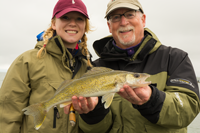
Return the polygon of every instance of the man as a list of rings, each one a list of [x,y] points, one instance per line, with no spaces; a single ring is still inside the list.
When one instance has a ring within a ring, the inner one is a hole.
[[[88,98],[88,104],[86,98],[79,98],[73,97],[73,103],[77,111],[81,114],[81,118],[79,122],[79,126],[84,132],[99,133],[148,133],[187,133],[187,127],[199,113],[200,108],[198,83],[197,82],[193,67],[187,53],[181,50],[162,45],[156,36],[151,30],[144,28],[146,23],[146,16],[142,7],[138,0],[111,0],[108,4],[105,19],[106,17],[109,30],[112,35],[99,40],[95,41],[93,46],[100,58],[95,61],[96,66],[102,66],[118,70],[122,70],[134,72],[147,73],[151,75],[148,80],[152,82],[152,84],[146,87],[133,89],[126,85],[121,89],[119,93],[115,95],[114,99],[109,109],[104,109],[99,97],[98,105],[96,106],[96,99]],[[91,111],[91,105],[95,106],[95,110]]]

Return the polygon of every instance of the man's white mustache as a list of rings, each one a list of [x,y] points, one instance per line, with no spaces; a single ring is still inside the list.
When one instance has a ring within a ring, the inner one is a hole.
[[[124,32],[133,30],[134,32],[134,27],[132,26],[128,26],[124,27],[119,27],[118,32]]]

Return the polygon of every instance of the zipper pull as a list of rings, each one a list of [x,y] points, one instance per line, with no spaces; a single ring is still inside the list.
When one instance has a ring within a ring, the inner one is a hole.
[[[73,67],[73,59],[70,59],[70,66]]]
[[[73,73],[74,71],[74,64],[73,59],[70,59],[69,63],[70,61],[70,68]]]
[[[56,114],[57,119],[61,118],[60,117],[59,110],[58,112],[57,106],[54,106],[54,110],[55,109],[57,113]]]
[[[58,112],[57,106],[54,106],[54,117],[53,124],[53,128],[56,128],[56,118],[59,119],[60,117],[59,110]]]

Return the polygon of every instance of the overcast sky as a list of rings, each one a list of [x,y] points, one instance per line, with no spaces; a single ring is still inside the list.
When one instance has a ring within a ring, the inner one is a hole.
[[[140,0],[147,18],[146,27],[150,29],[157,35],[160,40],[162,44],[173,47],[176,47],[188,52],[190,58],[192,62],[197,76],[200,77],[200,44],[198,40],[200,39],[200,7],[200,0]],[[17,56],[30,49],[34,48],[36,41],[36,35],[42,31],[48,28],[51,20],[53,9],[57,1],[58,0],[8,0],[0,0],[0,14],[1,18],[0,25],[0,71],[6,71]],[[110,0],[83,0],[87,7],[90,20],[94,31],[88,34],[88,47],[90,51],[93,55],[93,60],[97,59],[97,56],[92,47],[92,43],[96,40],[101,38],[110,34],[104,17],[108,1]]]

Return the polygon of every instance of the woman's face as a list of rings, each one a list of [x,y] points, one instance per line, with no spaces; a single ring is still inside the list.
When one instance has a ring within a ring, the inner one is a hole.
[[[86,21],[86,17],[82,14],[78,12],[70,12],[66,14],[59,18],[56,18],[55,22],[53,24],[52,22],[52,27],[61,38],[65,46],[65,47],[70,48],[75,48],[75,47],[77,43],[83,36],[85,32]]]

